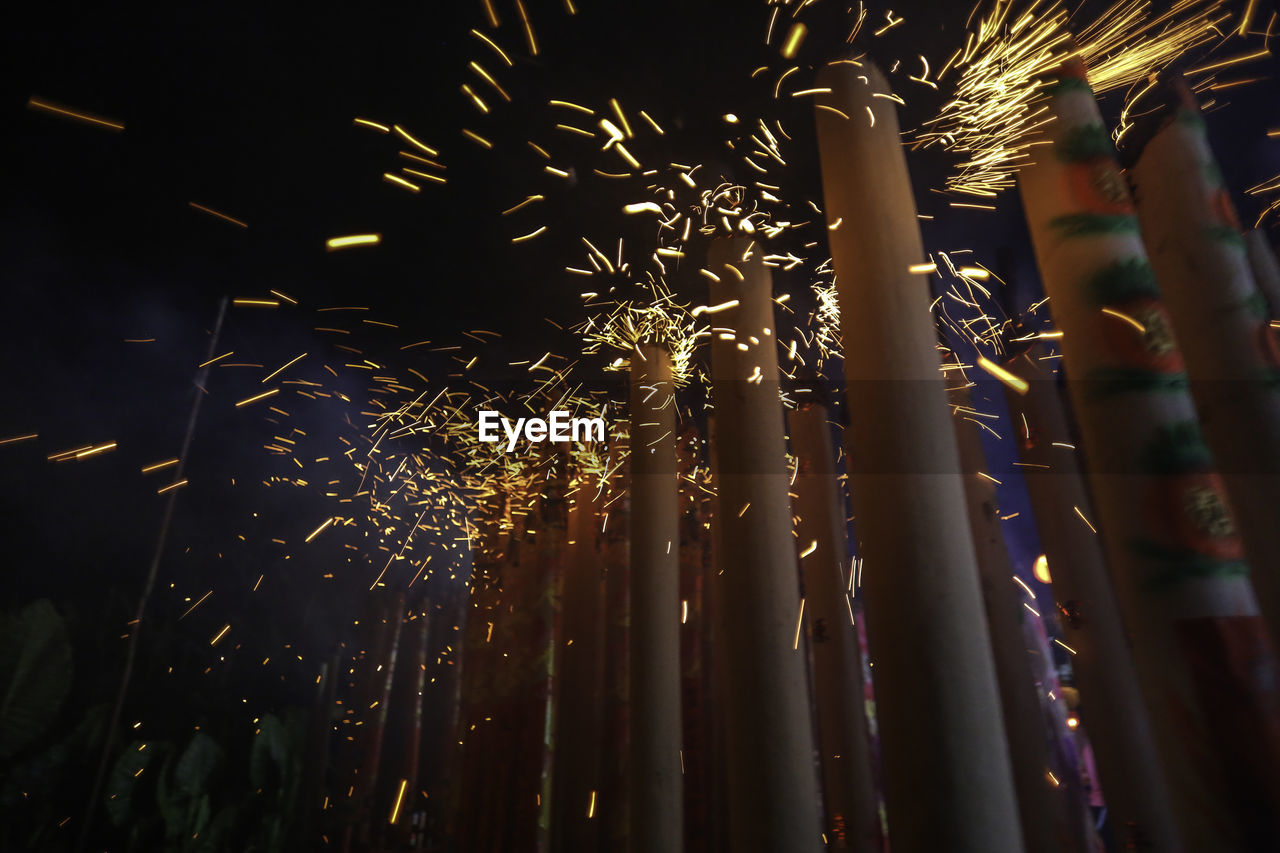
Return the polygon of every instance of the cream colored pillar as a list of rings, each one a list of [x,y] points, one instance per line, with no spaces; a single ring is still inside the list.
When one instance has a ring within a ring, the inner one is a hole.
[[[826,213],[840,301],[851,424],[846,432],[856,527],[864,560],[863,589],[881,735],[890,842],[896,853],[1013,853],[1023,849],[988,630],[980,616],[983,607],[955,440],[949,419],[926,280],[909,269],[925,259],[893,101],[872,96],[892,93],[884,75],[869,62],[830,63],[819,75],[817,83],[832,92],[818,95],[816,117]]]
[[[712,360],[716,429],[712,451],[716,458],[720,510],[723,577],[719,577],[726,642],[726,694],[720,697],[727,720],[731,849],[738,853],[797,853],[822,850],[820,804],[813,751],[814,743],[803,659],[795,641],[800,604],[791,518],[770,274],[763,264],[764,249],[743,237],[713,241],[706,266],[714,277],[710,297],[717,305],[737,300],[737,305],[716,315],[716,327],[734,329],[732,341],[713,335]]]
[[[630,744],[631,767],[630,850],[634,853],[679,853],[683,845],[683,798],[680,755],[682,741],[679,636],[678,487],[675,448],[675,402],[670,352],[659,344],[639,344],[631,355],[630,462],[631,643]]]

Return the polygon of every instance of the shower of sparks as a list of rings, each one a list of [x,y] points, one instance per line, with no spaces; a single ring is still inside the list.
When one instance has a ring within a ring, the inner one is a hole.
[[[574,330],[585,340],[584,355],[612,351],[617,357],[605,369],[619,371],[629,370],[631,356],[640,344],[653,343],[665,346],[671,354],[673,382],[676,388],[685,387],[693,377],[695,352],[700,342],[707,334],[706,329],[697,323],[695,314],[685,305],[678,303],[662,280],[652,280],[638,286],[639,299],[603,304],[604,311],[590,318]]]
[[[1224,0],[1178,0],[1163,10],[1150,0],[1119,0],[1090,22],[1073,20],[1061,0],[992,0],[974,23],[963,46],[949,57],[936,79],[949,81],[950,98],[935,117],[925,122],[915,136],[916,147],[938,146],[962,157],[946,183],[947,192],[989,198],[1012,186],[1019,168],[1032,160],[1032,136],[1049,121],[1043,84],[1065,60],[1077,56],[1088,66],[1090,83],[1097,94],[1130,88],[1117,134],[1123,134],[1152,75],[1192,51],[1226,40],[1221,28],[1230,17]],[[1199,73],[1216,70],[1211,64]]]
[[[812,315],[813,343],[818,355],[815,365],[820,369],[827,360],[843,358],[843,344],[840,327],[840,310],[833,272],[830,281],[817,280],[812,285],[812,290],[816,300],[816,307]]]
[[[237,393],[209,398],[268,429],[256,445],[266,464],[235,488],[259,488],[322,501],[259,535],[280,558],[313,567],[322,580],[356,574],[362,588],[420,589],[428,583],[455,583],[475,606],[483,590],[506,608],[518,601],[502,587],[522,582],[519,563],[494,567],[518,540],[538,533],[544,495],[594,488],[601,503],[599,531],[616,529],[628,450],[627,421],[614,393],[591,385],[595,366],[625,372],[641,343],[659,343],[671,352],[680,418],[709,404],[703,346],[711,337],[780,347],[792,379],[810,362],[820,370],[842,354],[836,280],[824,241],[847,222],[826,223],[820,206],[792,185],[788,163],[804,162],[781,119],[726,102],[713,112],[731,175],[681,149],[673,118],[639,96],[587,98],[574,91],[529,93],[538,63],[525,60],[518,70],[507,49],[539,56],[540,46],[527,0],[507,4],[505,36],[492,0],[480,0],[491,33],[470,29],[470,56],[446,90],[475,131],[455,125],[414,129],[359,117],[354,125],[396,145],[372,177],[425,202],[433,185],[465,186],[465,165],[448,158],[455,145],[500,167],[504,196],[490,213],[503,245],[528,257],[574,248],[542,282],[577,285],[581,314],[545,319],[563,333],[567,346],[496,356],[496,332],[474,329],[442,341],[396,338],[411,321],[379,317],[368,308],[306,308],[281,292],[235,304],[280,309],[266,314],[314,318],[326,344],[257,356],[225,352],[200,366],[229,369],[255,362]],[[903,58],[899,78],[952,99],[913,141],[965,155],[949,190],[988,199],[1010,185],[1017,168],[1031,155],[1024,139],[1046,119],[1038,100],[1041,79],[1071,53],[1066,14],[1057,2],[998,0],[951,59],[941,66],[913,53]],[[1090,62],[1098,90],[1134,88],[1173,57],[1216,41],[1220,2],[1185,0],[1157,15],[1149,2],[1129,0],[1077,31],[1076,51]],[[990,354],[953,360],[944,367],[948,380],[967,387],[974,366],[1017,388],[998,362],[1011,328],[993,293],[1004,284],[966,250],[947,250],[910,269],[941,286],[933,310],[941,330]],[[734,272],[698,270],[699,243],[723,235],[744,236],[779,280],[809,282],[805,293],[775,293],[775,329],[743,331],[722,326],[737,300],[703,306],[691,289]],[[478,438],[478,413],[488,409],[513,418],[545,415],[551,408],[606,421],[608,440],[511,454]],[[811,2],[773,4],[766,41],[784,62],[754,69],[749,78],[787,110],[816,94],[801,71],[817,37],[798,17]],[[193,583],[181,591],[194,622],[215,647],[232,628],[224,597]],[[903,38],[911,23],[857,6],[847,38]],[[589,192],[607,185],[613,219],[598,214],[576,223],[561,214],[557,194]],[[705,447],[693,448],[691,465],[680,474],[682,497],[714,494]],[[325,241],[329,251],[381,242],[380,234],[354,234]],[[116,448],[113,441],[49,456],[53,462],[81,459]],[[957,406],[955,413],[993,434],[993,414]],[[480,637],[496,645],[511,640],[481,615]],[[510,134],[513,104],[540,117]],[[1243,49],[1200,74],[1241,66],[1252,49]],[[205,488],[203,478],[164,485],[158,492]],[[251,590],[269,592],[274,575],[264,566]],[[179,465],[174,457],[141,468],[145,475]],[[396,823],[407,789],[402,779],[389,822]],[[245,227],[244,223],[191,202],[191,208]],[[372,665],[363,651],[348,658],[351,667]],[[805,611],[802,598],[793,644],[797,649]],[[860,582],[861,562],[849,574],[850,593]],[[1276,191],[1275,179],[1254,188],[1259,196]],[[488,379],[495,363],[513,379]],[[34,433],[0,441],[4,444],[36,439]]]

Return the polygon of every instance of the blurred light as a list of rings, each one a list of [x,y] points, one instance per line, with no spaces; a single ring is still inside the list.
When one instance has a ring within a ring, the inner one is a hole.
[[[1036,580],[1044,584],[1051,584],[1051,576],[1049,570],[1046,556],[1043,554],[1036,558],[1033,569],[1033,574]]]

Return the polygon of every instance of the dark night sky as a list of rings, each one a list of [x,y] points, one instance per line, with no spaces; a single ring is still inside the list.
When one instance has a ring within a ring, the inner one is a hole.
[[[194,365],[202,359],[218,296],[262,296],[275,287],[309,305],[370,305],[371,316],[403,324],[409,337],[456,344],[463,329],[501,330],[508,351],[526,359],[565,342],[542,318],[576,322],[578,282],[559,271],[579,255],[575,237],[629,200],[595,181],[571,185],[538,173],[541,161],[523,145],[528,126],[547,124],[546,98],[599,103],[614,95],[627,107],[649,109],[670,131],[668,156],[710,150],[709,131],[725,111],[750,114],[761,93],[741,84],[752,67],[772,58],[760,42],[767,18],[763,3],[579,1],[580,16],[566,19],[560,0],[529,2],[544,55],[527,58],[511,2],[496,0],[504,21],[494,36],[518,61],[500,77],[517,101],[501,117],[480,119],[459,93],[468,58],[497,66],[467,29],[484,27],[480,1],[264,10],[261,3],[167,6],[146,12],[34,3],[5,22],[3,110],[8,127],[0,228],[5,292],[0,327],[4,358],[0,437],[38,431],[40,441],[0,448],[6,547],[21,597],[144,562],[162,500],[138,467],[177,453]],[[1236,191],[1280,172],[1280,144],[1262,132],[1280,125],[1280,88],[1270,80],[1237,92],[1211,125],[1229,183]],[[925,234],[928,248],[970,246],[992,263],[999,245],[1014,245],[1018,285],[1030,294],[1036,285],[1015,198],[997,215],[940,216]],[[217,464],[251,469],[261,457],[250,420],[230,412],[227,399],[255,380],[215,371],[198,441]],[[233,312],[224,345],[249,361],[278,364],[304,349],[322,347],[302,313],[251,314]],[[352,125],[355,116],[402,124],[442,149],[451,184],[412,196],[379,180],[397,166],[395,141]],[[969,9],[948,1],[889,4],[908,19],[896,41],[875,46],[890,55],[945,55]],[[497,212],[535,191],[548,193],[549,238],[529,247],[511,247],[512,225]],[[125,122],[126,132],[114,133],[26,109],[31,95]],[[945,159],[913,159],[922,212],[946,214],[945,203],[926,189],[947,168]],[[91,461],[53,466],[48,453],[111,439],[120,449]],[[331,235],[382,232],[382,247],[329,254],[322,245]],[[811,135],[805,111],[789,103],[782,114],[801,152]],[[457,132],[464,124],[497,140],[500,149],[484,156]],[[246,231],[188,208],[193,200],[250,223]],[[801,157],[792,173],[816,195],[816,163]],[[844,30],[815,28],[809,46],[837,43]],[[184,498],[192,509],[218,519],[219,504]],[[828,21],[842,11],[830,0],[814,21]],[[1013,530],[1019,560],[1034,547]],[[124,338],[153,338],[154,344],[126,344]]]

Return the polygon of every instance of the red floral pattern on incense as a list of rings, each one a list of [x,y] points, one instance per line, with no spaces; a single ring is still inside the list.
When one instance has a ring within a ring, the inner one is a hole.
[[[1213,218],[1221,226],[1228,227],[1237,232],[1243,231],[1242,227],[1229,191],[1225,188],[1220,187],[1210,193],[1210,207]]]
[[[1136,213],[1125,179],[1113,157],[1102,155],[1084,161],[1068,164],[1064,170],[1068,196],[1076,208],[1085,213],[1104,216],[1130,216]]]
[[[1152,527],[1163,526],[1163,519],[1175,519],[1177,544],[1212,560],[1235,560],[1243,558],[1244,550],[1233,520],[1221,477],[1216,472],[1193,472],[1160,478],[1147,499]]]

